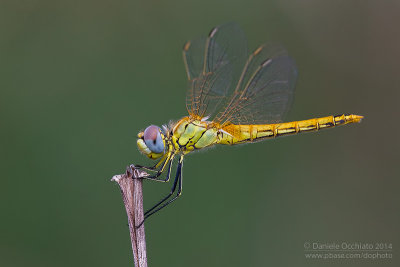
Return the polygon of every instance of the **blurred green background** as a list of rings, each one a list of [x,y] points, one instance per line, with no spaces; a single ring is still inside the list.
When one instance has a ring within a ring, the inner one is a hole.
[[[186,157],[184,169],[184,186],[182,198],[146,222],[147,246],[150,266],[399,266],[399,147],[399,116],[400,1],[231,1],[131,1],[106,1],[2,0],[0,4],[0,123],[1,175],[0,198],[0,266],[133,266],[126,217],[118,186],[110,181],[112,175],[122,173],[129,163],[152,164],[136,150],[136,133],[150,124],[160,125],[185,116],[186,78],[180,50],[185,41],[207,33],[213,26],[229,21],[237,21],[247,34],[250,50],[267,41],[281,42],[297,62],[299,73],[295,103],[287,120],[296,120],[345,113],[361,114],[367,118],[360,124],[238,147],[221,147]],[[304,257],[304,242],[384,242],[393,244],[393,259],[370,260],[311,260]],[[145,207],[149,207],[170,190],[171,184],[144,182]]]

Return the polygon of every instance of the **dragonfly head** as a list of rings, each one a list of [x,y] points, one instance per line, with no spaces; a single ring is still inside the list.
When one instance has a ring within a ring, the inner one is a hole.
[[[137,144],[140,151],[147,156],[152,159],[156,159],[161,157],[165,152],[165,136],[163,132],[160,127],[153,125],[149,125],[143,132],[139,132],[138,137]]]

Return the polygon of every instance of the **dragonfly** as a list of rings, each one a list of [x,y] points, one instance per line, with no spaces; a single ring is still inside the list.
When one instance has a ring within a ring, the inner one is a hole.
[[[209,147],[217,145],[233,145],[258,142],[277,137],[320,130],[346,124],[360,122],[363,116],[349,114],[345,114],[288,122],[281,122],[292,102],[298,72],[294,61],[282,46],[269,43],[260,46],[252,53],[248,55],[247,46],[247,40],[244,33],[236,23],[230,22],[213,28],[208,35],[185,43],[183,49],[183,59],[189,84],[186,95],[186,107],[189,114],[179,120],[160,127],[153,125],[148,126],[145,130],[138,133],[137,145],[140,151],[149,158],[158,161],[153,167],[137,166],[137,168],[153,171],[152,175],[142,178],[164,182],[168,182],[171,176],[174,158],[178,159],[175,174],[175,178],[170,192],[155,205],[144,213],[144,220],[176,200],[182,194],[182,172],[184,157],[188,154]],[[165,179],[160,177],[166,171]]]

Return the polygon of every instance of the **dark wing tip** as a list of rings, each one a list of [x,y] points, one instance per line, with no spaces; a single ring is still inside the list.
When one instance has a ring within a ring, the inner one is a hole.
[[[218,29],[218,27],[214,27],[210,32],[209,34],[209,38],[211,38],[217,33]]]
[[[184,44],[183,49],[186,53],[189,49],[191,45],[191,41],[188,41]]]

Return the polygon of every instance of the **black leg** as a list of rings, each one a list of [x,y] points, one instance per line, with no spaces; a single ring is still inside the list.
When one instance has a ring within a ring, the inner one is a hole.
[[[152,180],[162,182],[168,182],[170,178],[170,168],[171,170],[173,160],[175,155],[173,153],[171,156],[167,156],[167,157],[157,171],[156,168],[155,168],[158,164],[158,163],[153,167],[149,167],[154,169],[152,170],[157,172],[156,174],[149,176],[141,177],[144,179]],[[163,173],[165,168],[168,163],[169,163],[168,172],[167,177],[164,179],[159,179],[158,177]],[[138,166],[134,166],[136,167],[148,170],[150,168],[148,167],[143,167],[139,165]]]
[[[173,185],[169,194],[166,196],[160,201],[155,205],[144,213],[146,219],[147,214],[148,214],[151,212],[172,196],[176,189],[176,187],[178,183],[181,178],[181,171],[182,167],[183,157],[181,157],[178,163],[177,169]]]
[[[157,162],[155,165],[150,167],[139,165],[135,165],[136,168],[140,169],[144,169],[150,171],[156,171],[157,168],[155,167],[159,164]]]
[[[139,165],[135,165],[135,167],[139,169],[143,169],[151,171],[156,171],[158,172],[163,169],[164,165],[169,161],[171,155],[167,155],[165,156],[158,162],[154,165],[155,166],[150,167]],[[165,161],[163,163],[157,171],[157,165],[159,165],[161,161]]]
[[[150,171],[155,171],[156,165],[155,165],[151,167],[149,167],[141,165],[135,165],[135,168],[140,169],[142,169]]]
[[[169,164],[167,174],[165,178],[164,179],[160,178],[158,178],[161,174],[164,171],[161,169],[155,174],[156,175],[144,177],[142,178],[145,179],[161,182],[168,182],[170,180],[170,176],[172,168],[174,156],[172,156],[169,161]]]
[[[183,160],[183,156],[180,157],[178,164],[176,174],[173,186],[172,187],[170,193],[155,205],[144,213],[144,220],[136,227],[140,227],[143,224],[146,219],[177,199],[181,194],[182,190],[182,172]],[[178,184],[178,191],[175,197],[174,197],[168,201],[167,200],[173,195],[176,189],[176,188]],[[167,201],[166,203],[163,202]]]
[[[176,195],[171,199],[165,203],[161,206],[154,210],[150,212],[150,210],[145,213],[145,217],[144,220],[145,220],[149,217],[157,212],[168,205],[174,201],[181,195],[182,189],[182,175],[180,175],[178,183],[178,190]]]

